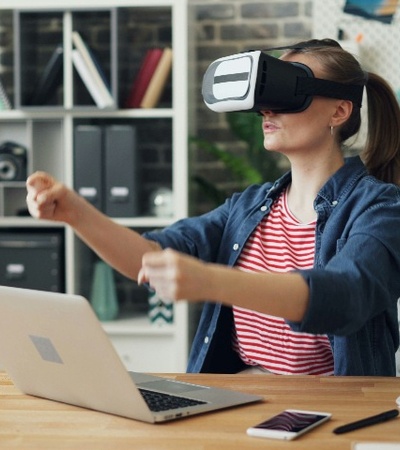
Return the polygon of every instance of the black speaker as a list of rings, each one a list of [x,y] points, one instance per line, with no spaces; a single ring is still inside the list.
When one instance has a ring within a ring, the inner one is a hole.
[[[0,182],[15,181],[24,181],[27,176],[27,149],[23,146],[15,142],[7,141],[0,144]]]

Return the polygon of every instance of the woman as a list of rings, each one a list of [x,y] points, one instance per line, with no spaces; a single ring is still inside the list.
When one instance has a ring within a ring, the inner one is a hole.
[[[345,159],[342,152],[342,143],[360,128],[360,106],[348,100],[315,96],[309,107],[302,112],[281,114],[267,110],[261,110],[265,149],[286,155],[292,169],[276,182],[247,188],[243,193],[235,194],[220,207],[200,217],[185,219],[161,231],[148,233],[142,236],[111,221],[73,192],[45,173],[36,173],[27,180],[29,210],[34,217],[66,222],[98,255],[127,276],[150,284],[161,297],[196,302],[206,300],[190,356],[188,371],[233,373],[250,368],[280,374],[395,375],[395,353],[399,343],[397,316],[397,300],[400,296],[400,194],[399,187],[400,111],[393,92],[384,80],[372,73],[366,74],[355,59],[334,41],[324,40],[293,45],[280,59],[307,65],[316,77],[353,85],[365,85],[368,98],[368,140],[360,157]]]

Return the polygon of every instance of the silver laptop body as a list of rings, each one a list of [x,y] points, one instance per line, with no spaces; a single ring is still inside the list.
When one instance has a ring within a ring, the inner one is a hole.
[[[128,372],[124,366],[87,300],[82,296],[0,286],[0,369],[6,370],[15,384],[23,393],[117,415],[152,423],[165,421],[214,410],[259,401],[263,397],[228,390],[190,384],[135,372]],[[143,388],[149,391],[158,391],[202,402],[201,404],[156,412],[151,412],[140,391]]]

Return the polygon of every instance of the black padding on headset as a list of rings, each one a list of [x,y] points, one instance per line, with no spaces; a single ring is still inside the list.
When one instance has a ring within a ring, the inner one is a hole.
[[[313,76],[312,72],[307,66],[300,64],[294,64],[283,61],[262,52],[259,59],[258,68],[257,86],[255,93],[255,100],[253,110],[258,111],[262,109],[270,109],[281,112],[298,112],[306,109],[311,102],[310,94],[303,92],[297,92],[298,79],[306,79]]]
[[[350,100],[358,106],[361,107],[363,91],[363,85],[348,85],[328,80],[315,78],[299,79],[297,93],[301,95],[309,95],[320,96],[338,99]]]

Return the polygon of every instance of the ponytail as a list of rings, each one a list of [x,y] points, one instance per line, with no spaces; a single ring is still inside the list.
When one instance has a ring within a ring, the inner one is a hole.
[[[366,144],[361,156],[369,172],[377,178],[383,181],[398,184],[400,184],[400,108],[393,91],[387,82],[377,74],[369,73],[366,89],[368,102],[368,132]]]
[[[368,172],[384,182],[400,184],[400,108],[393,90],[385,80],[377,74],[364,72],[356,58],[340,46],[337,42],[330,39],[312,40],[292,47],[288,54],[303,53],[311,54],[318,60],[325,73],[327,79],[346,84],[366,86],[368,105],[368,131],[366,144],[361,155]],[[353,103],[353,110],[348,120],[338,129],[338,138],[341,144],[359,131],[361,124],[360,106]]]

